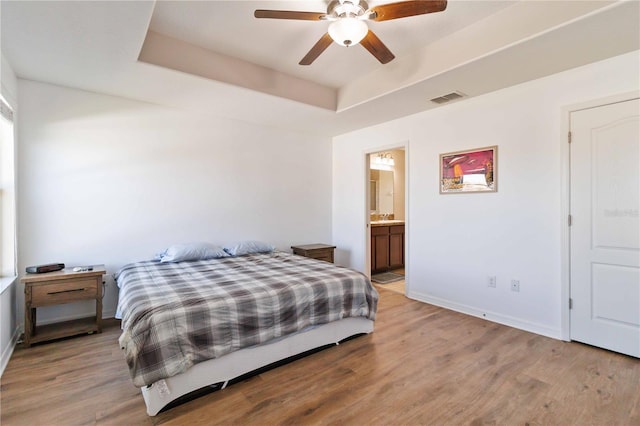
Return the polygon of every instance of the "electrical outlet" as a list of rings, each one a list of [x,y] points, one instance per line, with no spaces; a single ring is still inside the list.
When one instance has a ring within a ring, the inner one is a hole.
[[[489,276],[488,279],[488,287],[495,288],[496,286],[497,279],[496,276]]]
[[[512,279],[511,282],[511,290],[515,292],[519,292],[520,290],[520,284],[519,280]]]

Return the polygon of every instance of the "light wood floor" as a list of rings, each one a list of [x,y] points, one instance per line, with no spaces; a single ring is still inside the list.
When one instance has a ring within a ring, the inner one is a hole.
[[[117,343],[119,330],[116,322],[107,323],[103,334],[78,337],[25,349],[17,348],[1,380],[1,425],[65,425],[88,424],[140,425],[153,424],[245,424],[448,425],[469,424],[526,425],[640,425],[640,360],[576,343],[565,343],[414,301],[379,287],[381,298],[375,332],[254,377],[180,406],[153,418],[147,416],[141,393],[132,385]]]
[[[404,295],[405,293],[405,280],[399,280],[401,281],[396,281],[391,283],[385,284],[373,283],[377,287],[375,288],[380,288]]]

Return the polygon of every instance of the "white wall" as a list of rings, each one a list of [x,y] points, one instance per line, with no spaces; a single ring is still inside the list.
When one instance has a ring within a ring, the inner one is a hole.
[[[478,97],[334,138],[333,197],[333,243],[344,250],[337,252],[338,261],[362,271],[366,268],[365,185],[365,153],[379,150],[408,141],[408,174],[407,279],[410,297],[558,338],[561,334],[561,235],[563,220],[561,209],[562,160],[561,148],[566,141],[562,128],[564,106],[639,89],[640,55],[635,52]],[[438,195],[438,162],[440,153],[498,144],[498,193]],[[520,279],[520,293],[510,292],[510,279]],[[487,288],[489,275],[497,275],[497,288]]]
[[[0,376],[1,376],[12,354],[18,338],[19,331],[16,315],[16,309],[15,305],[17,284],[15,282],[4,289],[0,296]]]
[[[0,281],[0,324],[0,376],[5,368],[13,351],[18,332],[15,304],[17,283],[9,278],[5,278]],[[6,101],[9,102],[14,109],[15,115],[14,120],[18,121],[17,104],[17,80],[12,68],[3,55],[0,55],[0,92]],[[7,282],[4,280],[12,280]]]
[[[104,263],[111,275],[126,263],[151,258],[160,250],[173,243],[193,241],[207,241],[220,244],[246,239],[269,241],[279,249],[288,250],[292,244],[323,242],[331,243],[331,139],[292,133],[213,116],[201,115],[125,99],[23,80],[19,80],[19,101],[21,106],[19,172],[19,266],[21,271],[28,265],[63,261],[68,266]],[[39,309],[38,318],[43,322],[75,316],[93,310],[90,303],[79,306],[70,305]],[[104,303],[104,317],[114,316],[117,289],[109,278]]]

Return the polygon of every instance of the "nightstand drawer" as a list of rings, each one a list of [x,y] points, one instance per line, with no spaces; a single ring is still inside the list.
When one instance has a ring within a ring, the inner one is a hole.
[[[333,262],[333,249],[329,250],[320,250],[313,252],[308,252],[306,256],[307,257],[319,260],[321,260],[329,262]]]
[[[96,283],[96,279],[83,279],[56,283],[52,282],[40,285],[34,285],[32,289],[31,306],[41,306],[65,303],[88,299],[95,299],[97,294],[98,287]]]
[[[332,263],[334,262],[334,252],[335,246],[324,244],[311,244],[307,245],[291,246],[294,254],[306,257],[324,261]]]

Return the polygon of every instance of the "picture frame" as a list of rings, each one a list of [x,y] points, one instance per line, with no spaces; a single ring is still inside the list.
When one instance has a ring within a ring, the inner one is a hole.
[[[439,159],[440,166],[439,181],[440,194],[469,193],[497,192],[497,173],[498,145],[486,147],[440,154]]]

